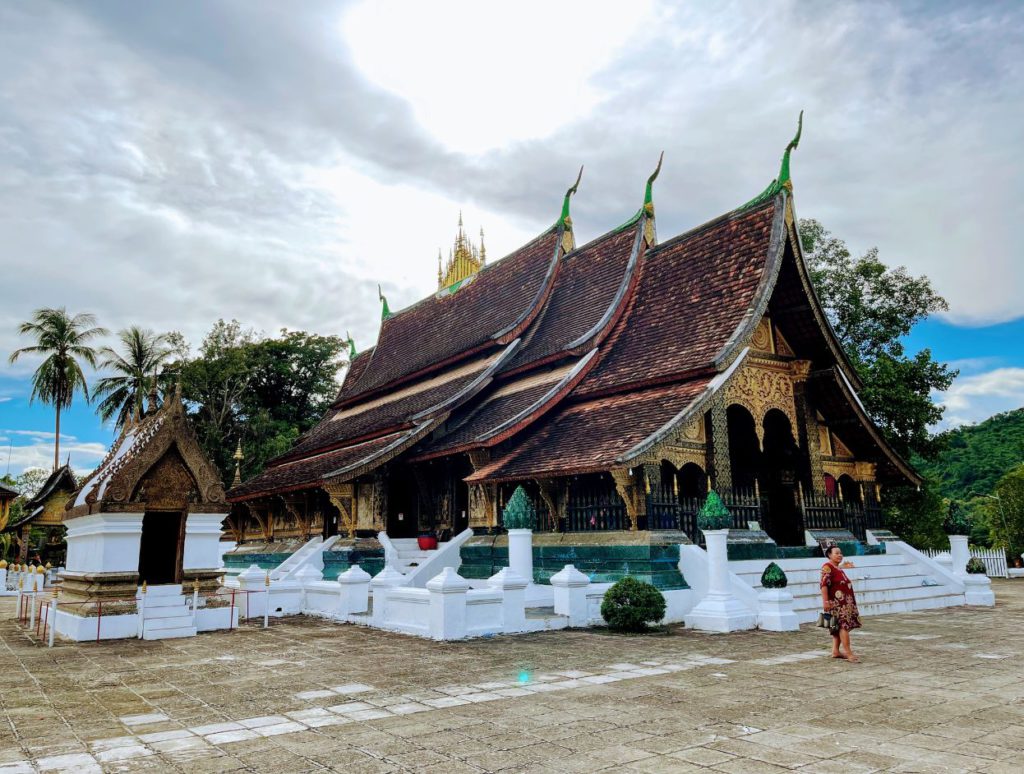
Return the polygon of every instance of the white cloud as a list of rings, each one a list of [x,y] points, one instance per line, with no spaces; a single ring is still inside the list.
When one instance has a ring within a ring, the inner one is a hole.
[[[650,0],[625,4],[582,0],[521,0],[513,4],[480,3],[476,0],[370,0],[353,7],[344,17],[341,28],[356,65],[374,83],[409,101],[418,122],[453,152],[476,153],[526,140],[548,137],[561,126],[588,118],[605,93],[590,79],[619,55],[633,35],[650,25],[653,9]]]
[[[6,429],[5,432],[15,435],[28,437],[42,441],[51,441],[56,437],[54,432],[45,431],[23,430],[16,430]],[[76,436],[61,433],[61,441],[72,441],[76,440]]]
[[[979,374],[957,378],[949,390],[933,395],[934,400],[945,408],[945,413],[939,428],[946,429],[960,425],[980,422],[997,413],[1024,407],[1024,368],[1006,367]]]
[[[45,443],[38,442],[27,445],[16,445],[9,447],[10,455],[10,470],[13,475],[17,475],[27,469],[36,468],[51,470],[53,465],[53,445]],[[72,466],[76,469],[81,468],[92,470],[107,453],[107,447],[101,443],[71,443],[60,445],[61,464],[70,456]]]
[[[12,398],[8,396],[0,396],[0,403],[10,402],[9,401],[13,399]]]

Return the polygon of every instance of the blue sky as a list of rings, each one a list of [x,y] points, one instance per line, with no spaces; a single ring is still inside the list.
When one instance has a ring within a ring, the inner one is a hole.
[[[586,165],[572,213],[580,242],[596,236],[636,212],[647,175],[662,150],[666,160],[655,189],[659,233],[664,239],[748,201],[770,181],[802,108],[805,131],[792,165],[798,214],[817,219],[858,253],[877,245],[883,261],[930,277],[951,310],[909,337],[963,369],[951,391],[934,397],[948,407],[945,425],[973,421],[1024,403],[1024,364],[1021,359],[1024,270],[1018,230],[1024,219],[1024,159],[1019,151],[1024,109],[1024,4],[1008,2],[955,3],[696,3],[521,0],[513,5],[459,0],[308,0],[300,4],[196,0],[162,3],[19,0],[0,4],[0,253],[4,282],[0,312],[0,448],[13,442],[12,470],[49,463],[50,411],[25,405],[32,361],[7,366],[6,354],[20,345],[15,326],[42,305],[92,312],[112,331],[134,324],[184,334],[194,345],[218,318],[235,318],[259,330],[351,331],[361,349],[377,338],[379,282],[396,310],[432,292],[438,248],[450,246],[460,210],[471,233],[485,227],[489,256],[503,256],[555,221],[563,192]],[[110,437],[81,403],[66,417],[64,445],[79,470],[94,467]]]

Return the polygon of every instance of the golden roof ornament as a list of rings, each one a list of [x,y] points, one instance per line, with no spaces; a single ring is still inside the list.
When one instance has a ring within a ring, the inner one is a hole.
[[[458,231],[452,247],[449,252],[449,257],[446,265],[442,269],[441,252],[438,257],[438,290],[448,288],[461,282],[477,273],[486,264],[486,250],[483,239],[483,228],[480,233],[481,239],[479,248],[473,244],[466,234],[464,228],[462,214],[460,211],[458,225]]]
[[[244,455],[242,451],[240,438],[239,438],[233,457],[235,461],[235,471],[232,486],[239,486],[242,482],[240,471],[240,464],[244,459]]]

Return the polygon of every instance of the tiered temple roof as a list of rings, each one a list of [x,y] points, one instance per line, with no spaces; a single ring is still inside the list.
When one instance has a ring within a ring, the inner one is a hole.
[[[415,462],[464,451],[487,450],[488,456],[466,480],[472,483],[570,475],[624,465],[668,431],[697,416],[745,356],[751,333],[766,312],[782,318],[803,350],[813,352],[817,369],[810,386],[821,385],[822,404],[833,417],[861,425],[846,435],[881,460],[879,479],[917,482],[917,475],[887,446],[856,399],[857,382],[811,288],[795,231],[787,160],[799,136],[787,148],[780,177],[750,203],[658,245],[651,188],[657,172],[649,179],[643,207],[626,224],[578,248],[574,246],[568,191],[560,220],[522,248],[400,312],[385,316],[376,347],[355,357],[337,399],[322,421],[259,475],[228,493],[229,500],[240,501],[288,490],[348,481],[403,453]]]

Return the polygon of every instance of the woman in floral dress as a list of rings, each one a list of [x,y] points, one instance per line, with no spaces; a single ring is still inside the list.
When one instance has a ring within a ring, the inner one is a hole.
[[[845,659],[855,664],[859,659],[852,651],[850,641],[850,631],[861,626],[856,600],[851,581],[842,569],[843,555],[838,545],[831,543],[825,546],[826,563],[822,567],[820,585],[824,612],[838,618],[838,631],[833,636],[832,657]]]

